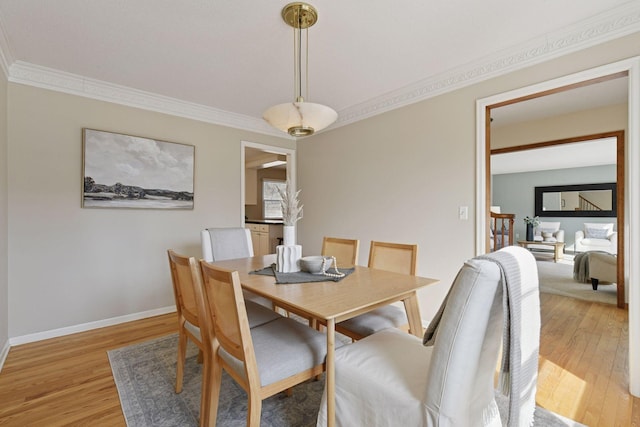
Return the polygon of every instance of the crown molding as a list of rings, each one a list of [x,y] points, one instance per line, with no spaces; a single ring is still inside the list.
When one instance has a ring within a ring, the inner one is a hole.
[[[285,137],[281,132],[273,128],[261,119],[222,110],[161,95],[86,77],[20,61],[15,61],[9,68],[9,82],[17,83],[94,99],[200,121],[274,136]]]
[[[533,39],[528,42],[440,74],[420,81],[353,106],[339,111],[338,120],[328,130],[343,126],[380,114],[409,105],[486,80],[543,62],[640,31],[640,3],[631,2],[571,27]]]
[[[492,78],[524,68],[640,31],[640,3],[630,2],[571,27],[533,39],[528,42],[420,81],[353,106],[339,111],[338,120],[323,132],[347,125],[380,114],[409,105]],[[95,99],[210,123],[283,138],[292,138],[274,129],[260,118],[252,117],[110,83],[20,61],[14,61],[3,29],[2,20],[0,15],[0,66],[10,82],[18,83]]]

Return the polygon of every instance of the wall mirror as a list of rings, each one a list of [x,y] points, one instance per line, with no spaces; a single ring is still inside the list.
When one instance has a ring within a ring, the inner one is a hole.
[[[542,217],[617,217],[616,183],[602,183],[600,184],[588,184],[555,186],[535,187],[535,215]]]

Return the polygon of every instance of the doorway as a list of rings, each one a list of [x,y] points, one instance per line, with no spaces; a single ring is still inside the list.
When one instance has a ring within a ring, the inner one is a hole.
[[[476,172],[476,254],[486,253],[487,219],[489,215],[490,200],[486,182],[490,179],[489,154],[486,148],[490,130],[490,106],[503,105],[516,102],[526,97],[535,98],[555,90],[576,85],[583,85],[590,81],[619,73],[627,73],[629,79],[626,154],[626,175],[624,179],[626,191],[625,223],[626,235],[624,249],[626,259],[636,259],[640,254],[640,57],[635,57],[578,73],[481,99],[476,102]],[[637,286],[640,279],[640,264],[632,262],[625,263],[625,283],[628,283],[629,321],[629,390],[635,396],[640,396],[640,287]]]
[[[262,203],[262,189],[260,184],[262,180],[271,178],[279,180],[288,180],[295,190],[295,172],[296,168],[295,159],[295,150],[251,142],[242,141],[241,146],[241,218],[241,224],[247,219],[264,219],[264,215]]]
[[[616,208],[610,215],[616,217],[617,229],[617,274],[617,307],[626,308],[624,272],[624,231],[625,193],[624,189],[625,163],[625,140],[624,131],[612,131],[563,139],[497,149],[488,149],[491,156],[490,169],[493,179],[488,183],[487,192],[492,195],[493,204],[500,199],[491,188],[497,178],[493,174],[497,164],[495,161],[497,156],[517,155],[517,162],[522,163],[522,167],[513,164],[514,157],[509,158],[511,163],[500,166],[498,172],[504,170],[521,171],[530,181],[534,175],[541,179],[546,179],[547,175],[555,177],[551,179],[588,180],[600,169],[603,181],[617,183],[615,198]],[[566,249],[572,249],[571,240],[583,222],[592,222],[589,212],[581,212],[573,210],[569,212],[555,212],[565,218],[546,215],[552,219],[542,217],[545,215],[536,208],[534,213],[541,216],[541,221],[557,221],[564,220],[574,227],[564,227],[564,240],[568,245]],[[533,212],[532,194],[521,194],[526,184],[514,182],[514,177],[519,175],[509,175],[507,186],[517,187],[520,197],[524,197],[527,202],[515,204],[529,206],[526,213]],[[600,182],[596,179],[588,182],[569,181],[570,184],[586,184]],[[535,166],[546,161],[546,173],[543,166]],[[584,151],[590,149],[591,155]],[[557,180],[552,183],[558,184]]]

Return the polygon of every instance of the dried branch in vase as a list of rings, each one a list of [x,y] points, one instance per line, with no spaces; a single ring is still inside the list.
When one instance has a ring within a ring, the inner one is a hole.
[[[303,217],[303,205],[300,205],[298,198],[301,190],[294,192],[293,188],[290,183],[290,181],[287,181],[283,192],[279,187],[278,191],[282,199],[281,204],[283,216],[283,222],[285,226],[293,226],[297,221]]]

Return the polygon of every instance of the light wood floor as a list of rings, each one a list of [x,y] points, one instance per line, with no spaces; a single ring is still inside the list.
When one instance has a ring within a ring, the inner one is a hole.
[[[59,426],[66,425],[89,426],[126,426],[106,351],[169,334],[177,331],[177,316],[170,314],[114,326],[14,347],[10,351],[0,375],[0,425],[15,426]]]
[[[92,331],[15,347],[11,349],[0,376],[0,425],[21,426],[55,426],[62,425],[121,426],[125,424],[106,351],[172,333],[176,330],[176,317],[171,314]],[[627,312],[606,304],[590,303],[555,295],[542,294],[542,332],[540,366],[537,400],[539,405],[593,427],[602,426],[640,426],[640,399],[629,396],[627,379],[628,353],[628,330]]]

